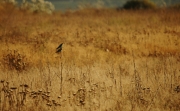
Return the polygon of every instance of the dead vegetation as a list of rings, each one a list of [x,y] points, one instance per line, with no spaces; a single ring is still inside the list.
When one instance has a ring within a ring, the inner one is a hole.
[[[103,111],[110,110],[136,110],[148,111],[153,110],[175,111],[180,110],[179,106],[180,100],[179,96],[180,74],[179,64],[180,58],[180,46],[179,31],[180,17],[179,12],[172,10],[165,10],[127,11],[123,10],[119,11],[103,9],[102,10],[92,9],[85,9],[77,12],[55,13],[52,15],[27,13],[16,10],[12,13],[3,11],[0,11],[1,18],[0,21],[0,50],[1,64],[0,77],[1,83],[0,110],[4,111],[7,110],[12,111],[16,110],[20,111],[27,110],[49,110],[99,110]],[[56,48],[60,43],[64,43],[61,53],[56,54]],[[30,64],[26,66],[26,62]],[[16,70],[8,70],[13,68]],[[18,64],[24,64],[22,66]]]

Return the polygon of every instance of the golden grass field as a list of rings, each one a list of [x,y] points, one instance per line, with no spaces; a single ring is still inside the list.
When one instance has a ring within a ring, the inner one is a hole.
[[[73,12],[69,11],[64,13],[56,12],[52,15],[40,14],[34,14],[18,10],[13,7],[6,9],[0,8],[0,60],[0,110],[3,111],[89,111],[176,111],[180,110],[180,16],[179,11],[162,9],[142,11],[125,10],[117,11],[113,9],[104,9],[100,10],[94,9],[86,9]],[[57,54],[56,49],[60,43],[64,43],[63,48],[61,53]]]

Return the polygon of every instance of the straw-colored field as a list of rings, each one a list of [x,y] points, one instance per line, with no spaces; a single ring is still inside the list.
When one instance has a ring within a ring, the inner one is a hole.
[[[55,13],[51,15],[26,13],[26,12],[15,10],[12,6],[6,10],[1,9],[0,14],[0,75],[0,110],[3,111],[53,111],[114,111],[176,111],[180,110],[180,20],[180,15],[178,11],[172,10],[136,11],[119,11],[108,9],[98,10],[90,9],[78,11],[77,12]],[[61,53],[57,54],[56,49],[60,43],[64,43]]]

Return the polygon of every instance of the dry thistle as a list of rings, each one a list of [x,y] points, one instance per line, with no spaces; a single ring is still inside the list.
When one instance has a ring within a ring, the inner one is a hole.
[[[9,89],[15,90],[18,88],[16,87],[12,87]]]
[[[178,93],[180,92],[180,86],[178,86],[173,90]]]
[[[4,83],[4,80],[1,80],[0,82],[3,83]]]

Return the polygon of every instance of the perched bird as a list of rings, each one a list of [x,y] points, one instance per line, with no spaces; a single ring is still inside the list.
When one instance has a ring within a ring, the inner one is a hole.
[[[56,53],[60,53],[61,52],[63,43],[61,43],[56,49]]]

